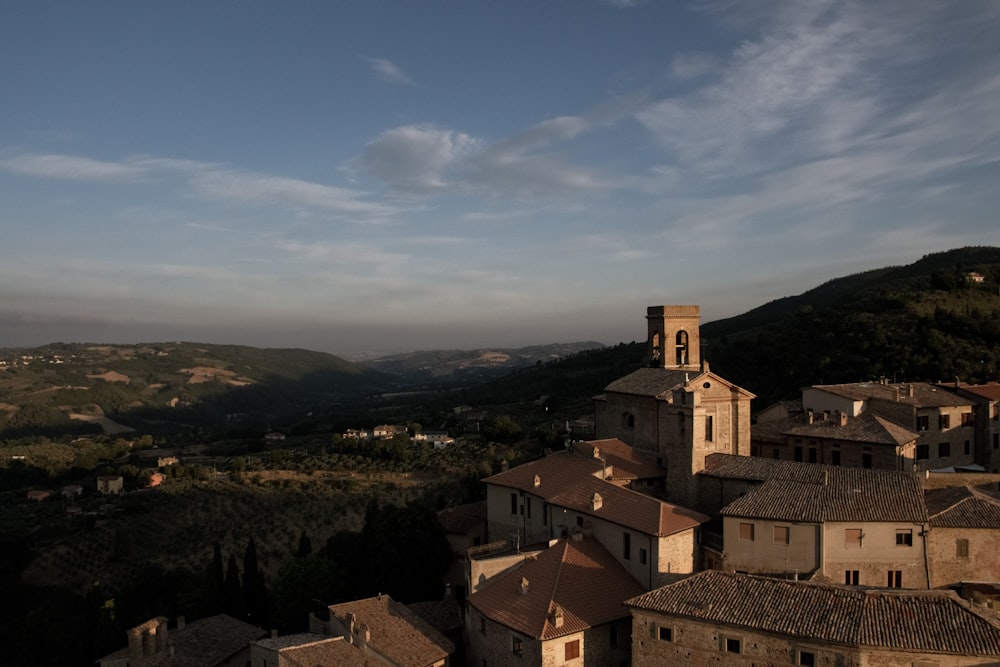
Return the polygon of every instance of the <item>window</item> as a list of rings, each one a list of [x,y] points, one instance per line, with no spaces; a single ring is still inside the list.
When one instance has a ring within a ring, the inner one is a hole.
[[[929,418],[926,414],[921,416],[917,416],[916,421],[917,432],[923,431],[927,431],[929,428]]]
[[[812,667],[816,664],[815,656],[814,652],[798,650],[796,658],[796,665]]]
[[[794,446],[794,460],[797,462],[802,462],[803,458],[803,448],[800,446]]]
[[[970,453],[970,441],[965,439],[963,448],[964,454],[965,455],[969,455]]]
[[[974,416],[972,412],[966,412],[961,414],[961,427],[969,427],[973,426],[974,422]]]
[[[634,428],[635,423],[635,419],[633,414],[629,413],[623,413],[622,418],[622,423],[623,427],[628,428]]]
[[[739,638],[729,637],[724,637],[724,653],[739,654],[741,653],[741,641]]]
[[[960,558],[965,559],[969,558],[969,543],[968,539],[962,538],[958,538],[956,541],[956,557]]]
[[[609,645],[612,647],[617,647],[619,642],[618,625],[616,624],[611,624],[609,628]]]
[[[780,459],[780,449],[775,447],[772,451],[772,458],[775,459]]]
[[[808,459],[810,463],[816,463],[818,459],[817,456],[817,449],[814,447],[810,447],[808,450]]]
[[[675,337],[676,359],[676,365],[682,366],[687,364],[688,356],[688,334],[684,331],[679,331]]]
[[[713,441],[713,435],[714,419],[712,415],[707,415],[705,418],[705,440],[709,442]]]
[[[898,546],[904,546],[913,547],[913,534],[912,529],[897,529],[895,537],[897,547]]]
[[[517,494],[512,492],[510,495],[510,505],[511,515],[517,515],[517,509],[518,505],[517,500]]]
[[[950,457],[950,443],[945,442],[938,445],[938,458],[946,457]]]
[[[623,533],[622,550],[624,560],[630,560],[631,554],[630,533],[627,532]]]
[[[750,523],[739,523],[739,540],[754,541],[754,524]]]
[[[845,585],[859,585],[859,570],[846,570],[845,573]]]
[[[564,659],[569,660],[577,658],[580,656],[580,645],[578,639],[566,643],[565,646]]]
[[[862,451],[862,468],[872,468],[872,451],[870,447],[864,447]]]
[[[945,430],[950,428],[950,415],[946,414],[940,414],[938,420],[938,426],[939,430]]]
[[[647,562],[647,550],[644,548],[639,548],[639,563],[644,566]]]
[[[786,526],[774,526],[773,531],[773,543],[778,544],[785,545],[789,544],[790,527]]]
[[[657,635],[659,640],[663,641],[672,642],[673,638],[672,627],[659,626]]]
[[[576,525],[579,527],[583,527],[584,522],[584,518],[583,517],[578,515],[577,517],[576,515]]]
[[[515,636],[512,639],[512,652],[517,655],[522,655],[523,651],[523,643],[521,638]]]
[[[925,444],[918,444],[916,447],[916,460],[925,460],[929,459],[929,445]]]
[[[833,449],[831,452],[831,464],[837,466],[841,465],[841,453],[839,449]]]
[[[888,581],[887,586],[890,588],[902,588],[902,572],[899,570],[888,570]]]
[[[845,529],[845,547],[851,547],[860,548],[862,545],[863,534],[861,529]]]

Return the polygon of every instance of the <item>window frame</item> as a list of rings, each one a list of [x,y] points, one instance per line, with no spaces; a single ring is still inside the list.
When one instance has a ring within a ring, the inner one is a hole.
[[[913,547],[913,529],[895,529],[895,542],[896,546]]]
[[[755,542],[755,523],[740,522],[738,526],[738,540],[742,541]]]
[[[662,641],[673,643],[673,626],[657,625],[657,640]]]
[[[790,526],[774,525],[772,533],[772,540],[773,544],[782,545],[786,546],[790,544]],[[783,532],[783,537],[778,533]]]
[[[968,538],[956,538],[956,558],[965,560],[969,559],[969,542]]]
[[[863,548],[864,536],[863,528],[846,528],[844,537],[845,541],[845,548]],[[852,539],[856,533],[856,540]]]
[[[580,639],[574,639],[564,643],[564,660],[566,661],[576,659],[580,657]]]

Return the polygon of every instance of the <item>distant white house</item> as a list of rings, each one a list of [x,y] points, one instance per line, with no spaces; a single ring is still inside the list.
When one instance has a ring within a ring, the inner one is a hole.
[[[431,444],[437,449],[442,449],[454,443],[454,438],[450,437],[446,431],[422,431],[413,436],[412,441],[416,443],[427,442]]]

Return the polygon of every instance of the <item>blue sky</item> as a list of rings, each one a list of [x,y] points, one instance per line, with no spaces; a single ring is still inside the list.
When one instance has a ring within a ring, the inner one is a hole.
[[[132,342],[182,340],[316,349],[344,356],[446,347],[469,348],[589,340],[611,344],[645,337],[645,307],[660,304],[701,304],[703,322],[730,316],[856,271],[912,262],[925,254],[967,245],[1000,245],[1000,2],[607,2],[596,0],[474,2],[162,1],[61,2],[9,0],[0,9],[0,348],[61,341]]]

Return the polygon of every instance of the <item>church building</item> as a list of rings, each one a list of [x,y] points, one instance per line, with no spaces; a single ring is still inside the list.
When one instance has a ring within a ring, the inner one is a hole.
[[[658,461],[666,470],[666,492],[671,502],[689,506],[696,501],[695,474],[704,468],[705,456],[718,452],[746,456],[750,455],[750,404],[755,395],[711,372],[707,362],[701,359],[700,338],[700,313],[698,305],[647,307],[647,366],[612,382],[595,399],[595,435],[596,439],[617,438],[639,450],[654,453]]]

